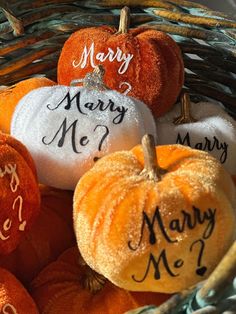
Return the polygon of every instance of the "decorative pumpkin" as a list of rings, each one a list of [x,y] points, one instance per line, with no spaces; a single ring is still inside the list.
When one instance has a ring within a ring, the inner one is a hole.
[[[71,35],[64,45],[58,63],[58,80],[59,84],[69,85],[72,80],[82,78],[98,64],[102,64],[106,71],[104,81],[107,86],[122,93],[125,91],[129,95],[141,100],[149,106],[155,116],[159,116],[168,111],[176,101],[182,87],[184,79],[184,67],[180,49],[173,39],[164,33],[153,29],[139,28],[128,30],[129,18],[129,11],[126,6],[121,12],[120,26],[118,32],[115,28],[106,26],[87,28],[79,30]]]
[[[107,90],[102,82],[103,70],[99,66],[95,72],[87,76],[84,81],[85,87],[75,87],[61,86],[45,87],[32,91],[21,100],[16,109],[12,120],[11,133],[25,144],[31,153],[35,161],[41,183],[63,189],[74,189],[79,179],[87,170],[91,168],[96,160],[105,154],[123,149],[129,149],[140,142],[143,135],[147,132],[155,135],[156,131],[154,118],[146,105],[139,101],[121,94],[115,91]]]
[[[11,273],[4,269],[0,267],[0,314],[39,314],[36,305],[31,297],[22,285]]]
[[[10,127],[12,116],[14,112],[16,106],[20,99],[32,90],[43,86],[48,86],[57,85],[54,82],[44,77],[34,77],[36,78],[31,78],[20,82],[10,87],[7,87],[0,90],[0,130],[6,133],[10,133]]]
[[[232,174],[236,174],[236,161],[235,157],[236,145],[236,121],[225,112],[219,105],[208,102],[200,102],[195,104],[191,103],[188,94],[184,93],[181,98],[181,103],[176,104],[172,111],[156,120],[158,140],[159,145],[172,144],[180,144],[189,146],[197,149],[204,150],[210,153],[219,160],[222,165]]]
[[[75,241],[72,224],[72,201],[73,195],[71,191],[64,191],[44,186],[40,186],[41,198],[41,209],[39,215],[30,231],[26,234],[16,249],[9,255],[0,257],[0,266],[6,268],[16,275],[24,284],[28,284],[43,268],[51,262],[57,259],[60,254],[68,248],[73,246]]]
[[[15,249],[24,235],[26,231],[30,229],[39,212],[40,204],[40,197],[35,168],[33,161],[27,150],[19,141],[8,135],[0,133],[0,206],[0,255],[9,253]]]
[[[102,276],[95,273],[84,263],[79,254],[77,246],[68,250],[55,262],[44,269],[32,283],[31,288],[32,295],[42,314],[63,314],[67,313],[74,314],[122,314],[126,311],[145,304],[153,304],[158,305],[164,302],[170,296],[162,294],[142,292],[131,293],[115,286],[109,282]]]
[[[235,187],[230,176],[215,158],[204,152],[179,145],[155,146],[147,135],[143,140],[143,150],[141,144],[130,151],[117,152],[104,157],[95,164],[79,181],[74,194],[74,225],[78,246],[83,257],[90,267],[110,280],[115,284],[128,290],[151,291],[170,293],[177,292],[194,284],[207,277],[217,264],[231,244],[235,236],[236,211]]]

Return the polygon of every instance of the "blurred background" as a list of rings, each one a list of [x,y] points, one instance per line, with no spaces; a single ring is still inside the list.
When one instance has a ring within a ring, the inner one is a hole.
[[[219,10],[220,11],[225,12],[236,18],[236,0],[192,0],[194,1],[205,5],[215,10]]]

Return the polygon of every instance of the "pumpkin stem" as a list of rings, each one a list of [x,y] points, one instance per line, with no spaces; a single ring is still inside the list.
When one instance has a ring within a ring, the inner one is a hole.
[[[79,258],[79,265],[83,267],[84,268],[83,271],[82,281],[81,283],[84,289],[88,290],[90,292],[95,294],[96,293],[102,289],[107,279],[103,276],[99,274],[93,270],[89,267],[81,256]]]
[[[129,29],[130,21],[130,11],[129,7],[125,6],[126,7],[122,8],[120,15],[120,20],[118,32],[115,34],[124,34],[128,33]]]
[[[99,91],[107,90],[109,89],[105,84],[103,80],[105,72],[105,71],[102,65],[97,65],[91,73],[87,73],[84,78],[85,79],[80,79],[72,80],[70,84],[71,86],[75,86],[79,83],[83,83],[83,86],[88,89],[95,89]]]
[[[146,176],[151,180],[157,181],[161,180],[162,175],[166,173],[167,171],[161,168],[158,163],[157,159],[155,143],[153,135],[147,134],[143,136],[142,141],[142,145],[144,157],[144,161],[145,167],[141,174]]]
[[[188,93],[184,92],[183,92],[181,96],[181,115],[173,120],[173,122],[176,126],[177,125],[188,123],[192,123],[197,121],[196,119],[192,117],[190,110],[190,98]]]

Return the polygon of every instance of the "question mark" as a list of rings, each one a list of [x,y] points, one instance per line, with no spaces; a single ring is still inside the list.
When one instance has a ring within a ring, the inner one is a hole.
[[[126,96],[132,89],[131,83],[130,85],[128,82],[121,82],[119,86],[120,89],[123,85],[129,86],[128,87],[124,92],[123,94]]]
[[[198,243],[200,243],[200,249],[198,257],[197,267],[199,267],[196,270],[196,274],[200,276],[204,276],[205,272],[206,274],[207,268],[206,266],[201,266],[202,259],[203,253],[205,246],[205,242],[201,239],[199,239],[192,243],[191,247],[190,248],[191,253],[192,251],[194,246]]]
[[[27,224],[26,220],[23,221],[22,217],[23,205],[22,207],[23,203],[23,199],[22,196],[19,195],[14,201],[13,203],[13,207],[12,207],[14,211],[17,202],[19,203],[18,212],[18,218],[20,223],[19,228],[20,231],[24,231],[25,230],[26,222]]]
[[[2,314],[18,314],[18,312],[15,307],[11,304],[7,303],[7,305],[6,303],[2,309]]]
[[[106,138],[109,134],[109,130],[107,126],[103,125],[97,125],[93,131],[95,132],[98,127],[102,127],[105,128],[105,132],[100,141],[98,146],[98,150],[101,151],[102,149],[103,142],[104,142]],[[94,163],[95,162],[100,158],[98,157],[94,157],[93,161],[94,159]]]

